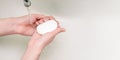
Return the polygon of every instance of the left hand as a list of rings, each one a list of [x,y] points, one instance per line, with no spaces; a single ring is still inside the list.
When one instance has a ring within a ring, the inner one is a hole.
[[[37,25],[43,22],[45,21],[43,20],[55,19],[51,16],[46,16],[38,14],[31,14],[30,20],[28,15],[20,17],[15,18],[14,20],[16,21],[16,25],[15,26],[14,25],[16,34],[26,35],[29,36],[33,35],[33,34],[35,31]]]

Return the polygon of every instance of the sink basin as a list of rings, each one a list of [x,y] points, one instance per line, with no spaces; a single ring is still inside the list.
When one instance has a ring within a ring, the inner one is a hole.
[[[53,15],[59,21],[62,26],[66,28],[66,32],[64,33],[59,34],[51,44],[45,48],[41,55],[41,60],[120,60],[120,49],[119,45],[120,46],[119,42],[120,42],[120,18],[120,5],[119,0],[32,0],[32,5],[30,8],[32,13],[41,13],[49,15]],[[19,35],[12,35],[8,36],[0,37],[0,60],[19,60],[23,54],[27,45],[28,40],[29,42],[30,37],[23,36]],[[23,2],[22,0],[1,0],[0,3],[0,18],[13,17],[20,16],[28,14],[27,11],[28,10],[24,7]]]

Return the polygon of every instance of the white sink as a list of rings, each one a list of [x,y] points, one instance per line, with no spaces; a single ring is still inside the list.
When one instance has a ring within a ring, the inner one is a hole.
[[[59,34],[56,38],[50,45],[46,47],[41,56],[41,60],[120,60],[120,43],[119,45],[120,39],[120,15],[120,7],[119,0],[32,0],[32,4],[31,8],[32,12],[37,12],[44,13],[49,15],[53,15],[57,18],[56,19],[60,21],[61,25],[65,27],[67,32]],[[23,54],[26,46],[29,39],[29,37],[27,37],[16,35],[11,35],[13,36],[0,37],[0,60],[19,60]],[[0,5],[0,17],[6,17],[19,16],[27,14],[27,11],[23,4],[23,1],[19,0],[1,0]]]

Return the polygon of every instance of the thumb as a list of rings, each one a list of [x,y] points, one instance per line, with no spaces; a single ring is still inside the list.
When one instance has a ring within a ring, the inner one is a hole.
[[[65,29],[60,27],[59,26],[56,30],[51,32],[53,36],[54,36],[62,32],[65,32]]]

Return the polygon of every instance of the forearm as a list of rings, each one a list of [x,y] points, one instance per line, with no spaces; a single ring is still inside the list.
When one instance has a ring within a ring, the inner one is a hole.
[[[22,60],[39,60],[39,58],[43,48],[41,47],[36,46],[38,45],[34,46],[36,45],[32,46],[31,46],[27,48],[25,53],[22,58]]]
[[[0,19],[0,36],[8,35],[16,33],[15,32],[14,30],[16,29],[14,27],[15,23],[13,21],[15,20],[12,18],[7,18],[3,19]]]

